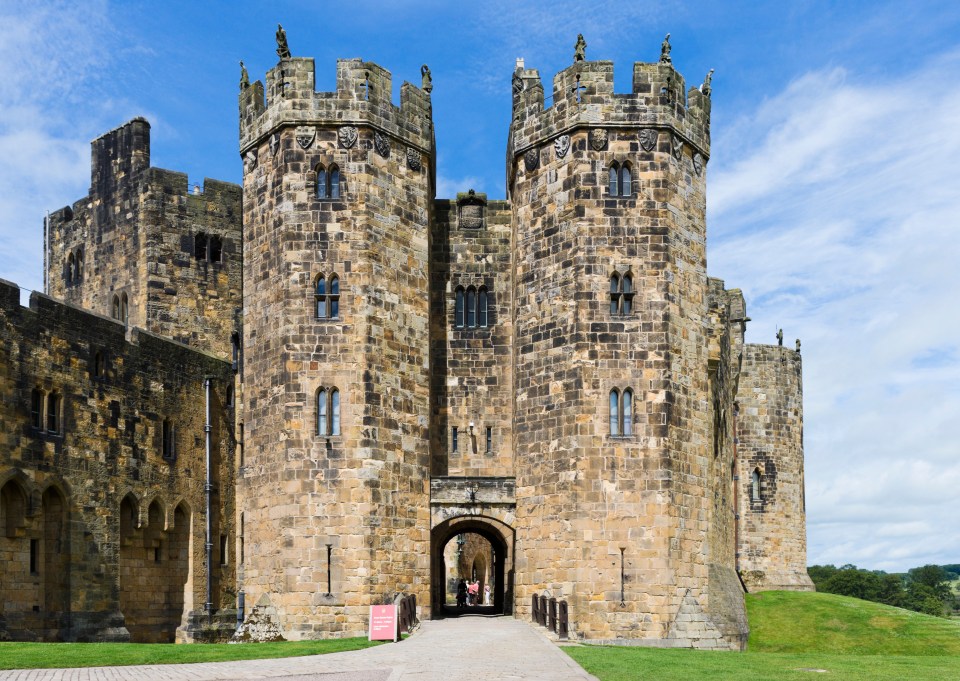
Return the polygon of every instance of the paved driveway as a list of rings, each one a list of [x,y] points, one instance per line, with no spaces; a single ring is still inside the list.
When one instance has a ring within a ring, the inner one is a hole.
[[[46,670],[0,671],[0,680],[15,679],[19,681],[108,681],[154,679],[193,681],[236,679],[279,679],[289,681],[596,681],[544,636],[526,623],[509,618],[463,617],[454,619],[424,622],[415,634],[401,643],[384,645],[371,649],[318,656],[238,662]]]

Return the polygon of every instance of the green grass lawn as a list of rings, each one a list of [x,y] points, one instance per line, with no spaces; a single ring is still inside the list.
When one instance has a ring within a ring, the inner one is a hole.
[[[281,642],[233,645],[229,644],[198,644],[192,645],[113,643],[0,643],[0,669],[16,669],[161,664],[229,661],[314,655],[354,650],[381,644],[362,637],[319,641]]]
[[[828,594],[793,592],[765,592],[746,596],[751,631],[747,653],[737,653],[641,648],[580,646],[564,649],[589,672],[603,681],[622,681],[644,679],[667,681],[696,679],[749,681],[823,678],[832,680],[871,681],[950,681],[960,678],[960,623],[856,599]]]

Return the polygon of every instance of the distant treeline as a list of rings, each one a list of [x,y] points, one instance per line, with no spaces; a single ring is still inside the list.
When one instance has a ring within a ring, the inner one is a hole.
[[[911,569],[906,573],[890,573],[860,569],[848,563],[838,568],[832,565],[817,565],[808,567],[808,572],[818,591],[854,597],[908,609],[932,615],[944,617],[960,608],[960,604],[949,583],[960,576],[960,564],[944,565],[927,565]]]

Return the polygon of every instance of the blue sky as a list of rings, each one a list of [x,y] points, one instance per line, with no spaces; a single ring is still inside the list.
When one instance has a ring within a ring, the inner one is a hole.
[[[451,2],[21,2],[6,0],[0,11],[0,277],[42,289],[42,216],[83,196],[89,187],[89,141],[139,114],[152,121],[152,164],[189,173],[192,182],[207,177],[239,182],[242,167],[237,152],[237,98],[240,58],[256,80],[276,63],[274,31],[283,22],[293,55],[316,58],[318,90],[333,89],[336,58],[359,57],[378,62],[393,73],[395,101],[403,79],[419,84],[421,63],[432,69],[440,197],[471,188],[504,197],[504,151],[510,111],[510,77],[517,56],[540,71],[548,90],[553,74],[570,64],[577,32],[586,36],[588,59],[614,60],[617,91],[628,91],[633,61],[655,61],[664,33],[671,32],[674,64],[693,86],[713,67],[713,143],[708,171],[708,270],[747,296],[750,342],[773,342],[776,329],[803,340],[809,560],[899,571],[922,563],[960,563],[960,315],[956,314],[960,290],[960,183],[956,169],[960,143],[960,3],[952,2],[477,2],[467,10]]]

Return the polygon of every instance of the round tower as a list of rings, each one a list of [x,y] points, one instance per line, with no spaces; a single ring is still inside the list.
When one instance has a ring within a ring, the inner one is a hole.
[[[391,102],[391,73],[375,64],[356,59],[338,61],[336,92],[315,92],[313,59],[284,56],[267,74],[266,83],[240,84],[240,152],[244,165],[244,328],[242,347],[244,454],[237,487],[243,555],[239,581],[247,604],[246,632],[251,636],[299,639],[363,634],[370,606],[403,591],[427,598],[427,582],[417,578],[429,571],[429,391],[428,228],[433,195],[434,148],[430,94],[406,82],[401,87],[399,108]]]
[[[659,62],[634,64],[632,93],[614,94],[612,62],[578,60],[553,78],[552,105],[546,109],[538,71],[518,67],[513,80],[513,118],[508,146],[508,188],[514,212],[515,240],[517,582],[516,603],[524,616],[532,594],[545,591],[570,602],[571,624],[578,636],[594,639],[635,639],[703,647],[740,647],[744,635],[742,603],[711,599],[710,495],[709,464],[712,424],[704,407],[709,398],[705,202],[710,110],[709,87],[686,90],[683,78],[672,66],[666,40]],[[726,569],[727,581],[737,582],[734,572]]]

